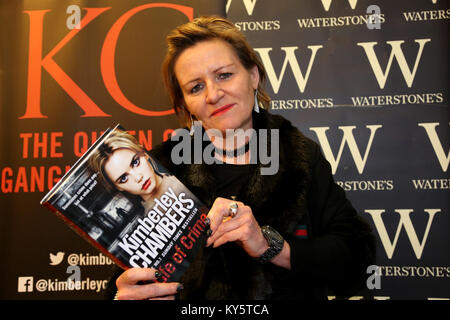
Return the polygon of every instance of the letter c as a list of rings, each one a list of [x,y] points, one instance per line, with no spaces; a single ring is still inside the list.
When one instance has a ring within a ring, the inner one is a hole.
[[[137,262],[141,259],[136,255],[133,255],[129,260],[130,263],[132,267],[143,268],[147,268],[148,266],[148,264],[144,261],[142,261],[142,264],[140,264]]]
[[[172,109],[161,111],[155,111],[143,109],[137,106],[127,99],[121,90],[117,81],[115,70],[115,51],[119,35],[122,29],[129,19],[137,13],[146,9],[161,7],[170,8],[179,11],[185,15],[186,15],[189,20],[193,20],[193,8],[185,6],[167,3],[154,3],[139,6],[130,10],[121,16],[113,25],[106,36],[101,53],[101,72],[105,86],[113,99],[126,109],[137,114],[147,116],[162,116],[171,114],[175,111]]]

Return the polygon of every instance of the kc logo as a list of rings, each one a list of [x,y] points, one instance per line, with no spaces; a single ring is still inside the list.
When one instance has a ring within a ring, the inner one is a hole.
[[[420,126],[424,128],[431,143],[440,164],[443,172],[446,172],[449,166],[450,160],[450,151],[448,151],[446,156],[441,142],[437,134],[436,129],[436,127],[440,124],[438,123],[418,123],[418,126]]]
[[[411,220],[410,215],[413,211],[413,209],[395,209],[395,211],[400,217],[395,235],[394,236],[394,240],[391,242],[381,215],[386,211],[382,209],[371,209],[369,210],[365,210],[366,213],[370,214],[373,220],[388,258],[391,259],[394,253],[401,230],[404,228],[406,232],[417,259],[421,258],[429,233],[435,214],[442,211],[439,209],[423,209],[428,215],[428,219],[421,243],[419,240],[416,232]]]
[[[412,86],[423,50],[426,43],[432,40],[428,38],[429,39],[415,39],[415,42],[419,44],[419,48],[414,65],[413,70],[411,71],[406,60],[401,46],[404,42],[403,40],[391,41],[385,42],[391,46],[391,53],[386,67],[383,73],[383,71],[373,47],[379,43],[376,42],[363,42],[357,43],[357,45],[363,47],[370,64],[380,88],[383,89],[390,71],[394,57],[398,62],[400,69],[408,87]]]
[[[338,127],[343,133],[340,147],[336,157],[334,157],[326,132],[330,127],[311,127],[310,130],[315,132],[326,158],[330,164],[332,169],[332,174],[335,174],[341,158],[344,147],[347,143],[351,153],[359,174],[362,174],[370,151],[375,134],[378,129],[382,127],[382,125],[369,125],[365,126],[370,130],[370,136],[364,153],[364,157],[362,157],[352,131],[357,127],[355,126],[340,126]]]
[[[24,11],[29,17],[30,21],[29,44],[28,71],[27,97],[26,112],[20,119],[41,118],[47,118],[47,116],[41,113],[40,99],[41,87],[41,77],[42,69],[45,69],[48,73],[59,85],[80,107],[84,112],[83,117],[109,117],[110,115],[104,112],[52,58],[68,43],[87,27],[92,21],[111,8],[85,8],[86,13],[82,19],[76,24],[77,28],[72,28],[59,43],[55,45],[46,56],[42,57],[43,37],[44,32],[43,27],[45,15],[52,10],[40,10]],[[169,3],[149,3],[131,9],[121,16],[111,27],[104,41],[100,56],[101,74],[106,88],[111,96],[119,105],[133,113],[146,116],[161,116],[173,113],[172,109],[161,111],[154,111],[141,108],[129,101],[119,87],[115,71],[115,52],[117,41],[121,31],[130,18],[141,11],[160,7],[173,9],[184,14],[189,20],[193,20],[193,8]]]

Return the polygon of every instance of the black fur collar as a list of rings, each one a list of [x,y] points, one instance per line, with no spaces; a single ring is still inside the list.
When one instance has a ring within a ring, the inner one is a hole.
[[[259,113],[253,113],[254,129],[278,129],[280,138],[279,145],[279,171],[273,175],[261,175],[261,163],[256,164],[248,179],[248,187],[237,197],[240,201],[250,204],[254,213],[261,225],[270,224],[284,233],[291,233],[298,224],[304,220],[306,187],[311,176],[310,169],[308,150],[305,145],[306,137],[287,120],[278,115],[273,115],[262,109]],[[158,159],[209,207],[217,196],[215,192],[215,179],[211,171],[214,167],[206,164],[174,165],[170,159],[171,148],[178,142],[168,141],[152,150],[153,155]],[[204,147],[209,143],[205,142]]]

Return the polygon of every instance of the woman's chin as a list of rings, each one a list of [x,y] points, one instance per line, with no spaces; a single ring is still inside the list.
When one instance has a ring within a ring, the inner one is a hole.
[[[153,186],[149,186],[149,188],[142,192],[141,195],[143,197],[149,198],[153,197],[155,192],[154,193],[155,189]]]

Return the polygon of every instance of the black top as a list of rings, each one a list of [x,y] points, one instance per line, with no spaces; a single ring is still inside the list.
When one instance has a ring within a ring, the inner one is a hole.
[[[225,198],[232,199],[232,196],[236,196],[236,200],[239,200],[238,196],[248,184],[248,179],[249,173],[253,165],[251,164],[245,164],[241,165],[235,164],[222,163],[220,164],[213,164],[211,171],[216,181],[216,188],[218,196]]]

